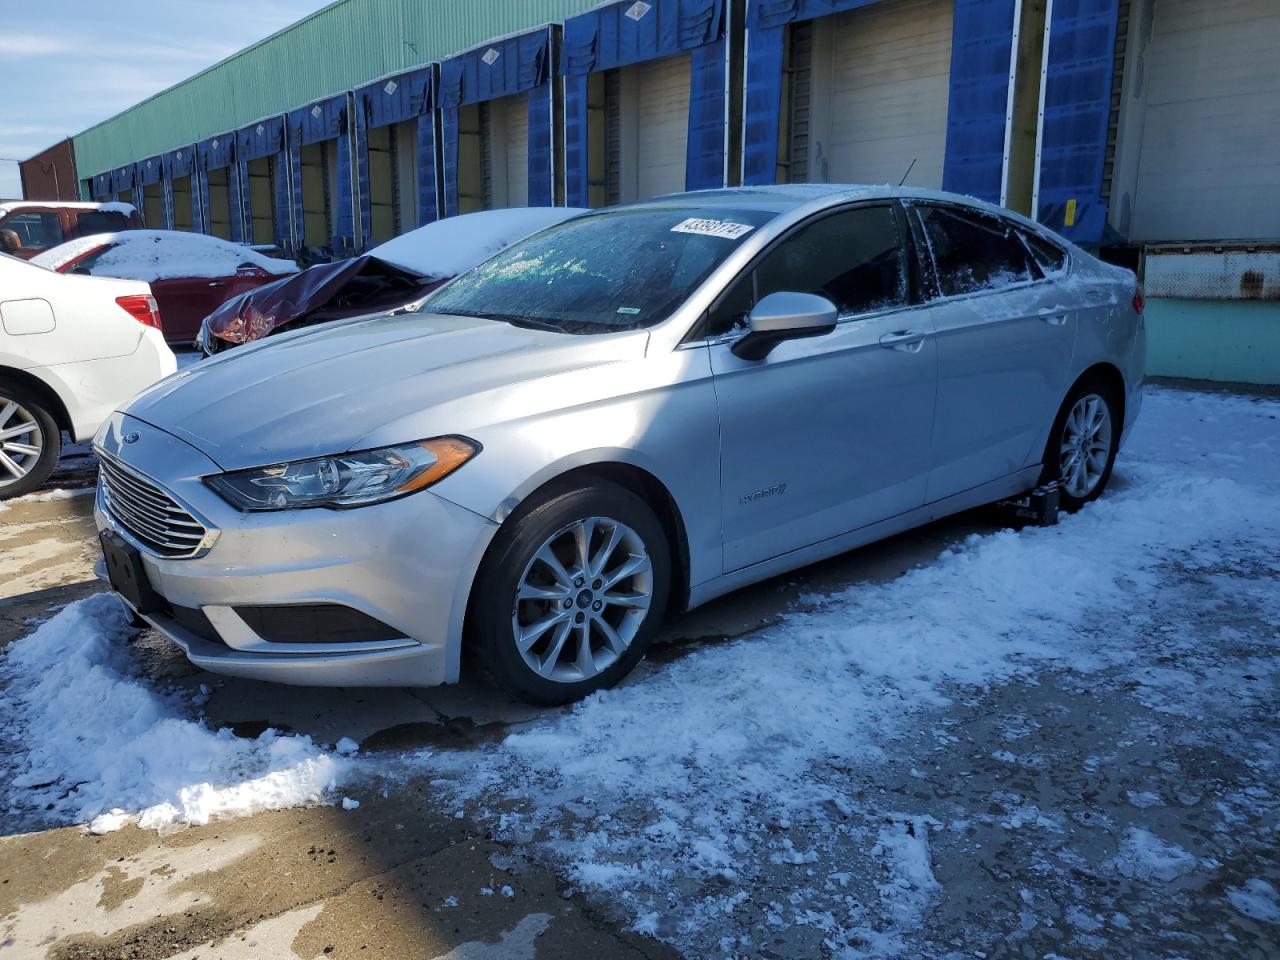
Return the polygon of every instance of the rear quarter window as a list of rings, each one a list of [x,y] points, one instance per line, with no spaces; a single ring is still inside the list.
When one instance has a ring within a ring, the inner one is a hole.
[[[940,206],[920,206],[915,208],[928,255],[932,260],[940,294],[945,297],[977,293],[1038,279],[1042,274],[1011,224],[979,212]]]
[[[88,236],[103,233],[113,233],[128,229],[128,220],[124,215],[117,212],[85,211],[78,214],[74,231],[74,237]]]
[[[1020,230],[1019,234],[1028,247],[1041,270],[1046,274],[1051,274],[1059,272],[1066,268],[1067,254],[1065,250],[1050,241],[1031,231]]]

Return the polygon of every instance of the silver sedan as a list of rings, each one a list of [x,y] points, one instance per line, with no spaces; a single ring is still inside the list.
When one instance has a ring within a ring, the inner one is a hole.
[[[1075,510],[1101,494],[1140,404],[1145,350],[1141,292],[1132,273],[1107,265],[1022,217],[962,197],[916,190],[822,185],[721,190],[672,196],[580,216],[530,237],[442,287],[419,313],[342,322],[270,339],[173,375],[112,416],[95,440],[102,463],[96,514],[111,583],[132,609],[210,671],[297,684],[426,686],[458,680],[464,651],[495,682],[532,702],[566,702],[617,682],[636,665],[664,617],[741,587],[965,509],[1059,482],[1064,506]]]

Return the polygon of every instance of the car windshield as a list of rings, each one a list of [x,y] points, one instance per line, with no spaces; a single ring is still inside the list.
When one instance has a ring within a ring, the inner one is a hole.
[[[718,265],[756,229],[776,215],[770,212],[689,205],[626,208],[584,216],[549,229],[519,243],[452,281],[427,300],[424,311],[480,317],[568,333],[602,333],[646,327],[666,319]]]

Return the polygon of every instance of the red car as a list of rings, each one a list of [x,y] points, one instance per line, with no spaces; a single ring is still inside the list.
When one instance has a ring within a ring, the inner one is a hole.
[[[147,281],[158,304],[163,333],[169,343],[191,344],[204,318],[228,300],[299,270],[294,262],[268,257],[246,247],[205,235],[175,231],[131,230],[119,233],[105,233],[70,241],[32,258],[32,263],[59,272]]]
[[[51,201],[0,201],[0,251],[27,261],[54,247],[79,237],[142,227],[142,221],[135,207],[130,204],[117,202],[99,203]]]

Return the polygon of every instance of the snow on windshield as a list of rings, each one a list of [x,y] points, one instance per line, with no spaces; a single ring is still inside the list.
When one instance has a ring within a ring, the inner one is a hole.
[[[489,210],[466,214],[433,222],[373,248],[370,254],[429,278],[453,277],[482,262],[511,244],[542,229],[587,211],[579,208],[534,207],[530,208]]]
[[[165,279],[231,276],[242,265],[251,265],[272,274],[281,275],[297,272],[298,266],[292,261],[267,257],[244,246],[205,235],[175,231],[128,230],[117,233],[97,234],[69,241],[32,258],[32,264],[55,270],[98,247],[114,245],[93,261],[89,269],[92,275],[152,282]]]

